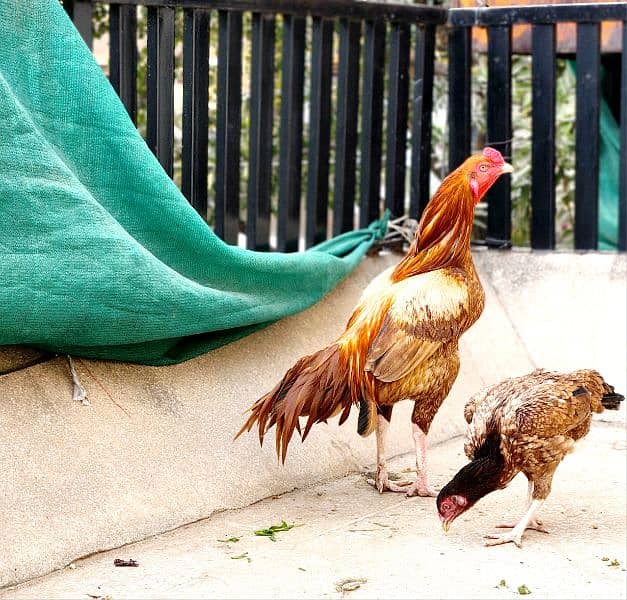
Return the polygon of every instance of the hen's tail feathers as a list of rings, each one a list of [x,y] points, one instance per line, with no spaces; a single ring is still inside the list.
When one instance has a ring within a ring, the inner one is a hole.
[[[324,422],[341,410],[340,425],[348,418],[352,404],[345,371],[345,366],[340,354],[338,345],[334,344],[315,353],[301,358],[287,372],[275,388],[255,402],[250,410],[251,414],[235,437],[249,431],[258,423],[259,439],[262,445],[266,433],[272,426],[276,426],[275,437],[277,455],[285,462],[288,445],[296,429],[304,441],[315,423]],[[299,420],[301,416],[309,417],[302,432]]]
[[[605,392],[602,397],[601,402],[605,409],[614,410],[619,410],[621,402],[625,400],[624,396],[620,394],[615,392],[613,386],[605,383]]]

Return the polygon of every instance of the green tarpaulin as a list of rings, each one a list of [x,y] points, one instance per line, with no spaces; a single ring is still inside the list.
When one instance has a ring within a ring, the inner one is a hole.
[[[375,237],[380,237],[386,224],[377,222],[369,228],[341,236],[303,254],[256,253],[223,244],[180,194],[141,139],[112,88],[56,0],[2,0],[0,8],[0,344],[26,344],[58,352],[160,365],[178,362],[224,344],[316,302],[355,267]]]

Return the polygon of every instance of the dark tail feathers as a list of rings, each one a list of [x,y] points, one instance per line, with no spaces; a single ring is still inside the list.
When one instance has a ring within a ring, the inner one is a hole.
[[[615,392],[613,387],[606,384],[610,391],[606,392],[603,396],[601,400],[602,404],[605,409],[614,410],[619,410],[621,402],[625,400],[624,396],[620,394]]]
[[[338,344],[334,344],[311,355],[302,357],[286,373],[280,382],[268,393],[255,402],[250,410],[251,414],[235,437],[251,430],[257,422],[260,442],[262,445],[265,434],[272,426],[276,426],[276,453],[284,463],[288,445],[296,429],[304,441],[314,423],[323,422],[341,410],[340,425],[348,418],[352,404],[344,362],[341,358]],[[302,432],[299,421],[300,416],[309,417]]]

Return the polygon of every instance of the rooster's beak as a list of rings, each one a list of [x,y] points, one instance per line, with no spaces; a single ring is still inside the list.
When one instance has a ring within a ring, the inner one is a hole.
[[[450,521],[443,520],[442,523],[442,527],[445,533],[448,533],[448,531],[450,527]]]
[[[513,168],[511,164],[505,162],[502,166],[501,169],[501,174],[512,173],[514,169]]]

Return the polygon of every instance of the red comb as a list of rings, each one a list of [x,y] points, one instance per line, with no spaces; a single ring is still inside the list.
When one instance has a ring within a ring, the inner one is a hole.
[[[489,147],[485,147],[483,151],[483,155],[495,164],[499,165],[504,163],[504,159],[499,151],[493,148]]]

